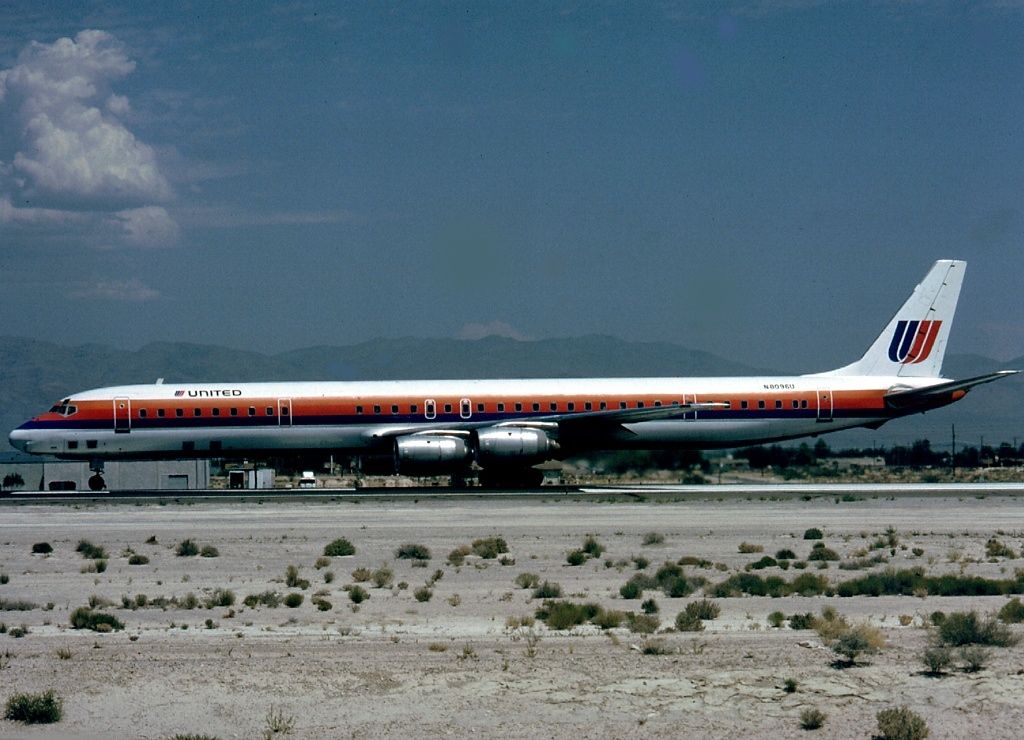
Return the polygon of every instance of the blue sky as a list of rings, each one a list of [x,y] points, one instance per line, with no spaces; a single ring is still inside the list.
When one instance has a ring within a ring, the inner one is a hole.
[[[537,339],[597,333],[683,344],[756,365],[808,372],[846,363],[867,346],[935,258],[958,257],[970,262],[950,349],[1006,359],[1024,354],[1024,214],[1024,41],[1024,6],[1017,3],[373,3],[50,3],[37,1],[0,6],[0,286],[6,307],[0,332],[70,343],[101,342],[128,348],[163,339],[212,343],[270,352],[317,344],[344,344],[381,336],[480,336],[490,332]]]

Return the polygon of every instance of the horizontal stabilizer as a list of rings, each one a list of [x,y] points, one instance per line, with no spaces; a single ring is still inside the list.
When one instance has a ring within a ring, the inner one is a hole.
[[[945,403],[951,400],[950,396],[958,392],[965,393],[975,386],[987,383],[1019,373],[1017,370],[1003,370],[997,372],[962,380],[956,380],[920,388],[905,388],[897,386],[891,389],[884,397],[888,406],[895,409],[930,405],[934,403]]]

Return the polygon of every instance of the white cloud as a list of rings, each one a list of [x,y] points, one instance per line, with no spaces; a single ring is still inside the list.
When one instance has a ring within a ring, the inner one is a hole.
[[[112,91],[111,85],[134,71],[135,65],[117,39],[104,31],[85,29],[72,38],[62,38],[50,44],[31,42],[19,55],[14,66],[0,72],[0,126],[11,134],[0,141],[0,222],[22,224],[35,220],[58,221],[57,213],[79,214],[100,227],[111,220],[117,225],[123,246],[149,246],[174,242],[179,229],[162,205],[173,197],[172,188],[161,170],[154,148],[139,140],[122,119],[132,113],[129,99]],[[32,204],[4,211],[2,201]]]
[[[99,281],[68,292],[68,298],[84,300],[105,300],[140,303],[160,299],[160,292],[145,285],[138,277],[123,281]]]
[[[476,340],[491,336],[505,337],[521,341],[527,341],[531,338],[506,322],[496,320],[486,323],[467,323],[458,331],[457,338],[467,340]]]
[[[113,217],[119,224],[122,231],[123,240],[128,246],[149,247],[160,247],[172,244],[177,241],[179,229],[177,224],[163,207],[156,206],[147,206],[139,208],[126,210],[116,213]]]

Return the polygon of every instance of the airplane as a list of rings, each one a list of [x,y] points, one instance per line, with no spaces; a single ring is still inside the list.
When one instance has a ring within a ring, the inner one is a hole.
[[[104,489],[103,466],[105,460],[212,457],[233,458],[317,452],[391,456],[396,473],[419,475],[462,475],[476,466],[483,487],[533,487],[543,480],[536,464],[594,449],[702,449],[738,447],[819,435],[855,427],[877,428],[892,419],[945,406],[962,398],[971,388],[1017,373],[1011,369],[959,380],[942,378],[941,366],[967,263],[960,260],[938,260],[860,360],[828,372],[782,377],[627,378],[381,381],[349,382],[207,383],[128,385],[74,393],[9,433],[10,444],[23,452],[90,461],[92,491]]]

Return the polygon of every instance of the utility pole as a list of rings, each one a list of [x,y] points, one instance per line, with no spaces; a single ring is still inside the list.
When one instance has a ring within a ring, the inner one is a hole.
[[[956,450],[956,446],[955,423],[951,425],[952,436],[951,457],[951,464],[952,476],[955,480],[956,471],[955,458]]]

